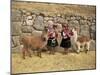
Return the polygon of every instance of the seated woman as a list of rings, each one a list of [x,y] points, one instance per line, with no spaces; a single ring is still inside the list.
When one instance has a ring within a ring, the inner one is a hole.
[[[55,47],[59,46],[58,45],[58,41],[57,40],[58,34],[56,30],[57,26],[53,25],[53,27],[49,29],[48,30],[48,37],[47,46],[49,47],[50,53],[51,54],[55,54]]]
[[[72,30],[69,30],[69,28],[67,24],[65,23],[62,24],[62,29],[61,33],[62,39],[60,46],[63,47],[65,52],[64,53],[64,54],[68,54],[69,48],[71,48],[71,38],[70,40],[71,36],[72,35],[74,34],[70,31]]]

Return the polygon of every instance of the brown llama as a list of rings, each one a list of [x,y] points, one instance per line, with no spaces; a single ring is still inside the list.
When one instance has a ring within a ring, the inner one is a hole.
[[[41,53],[43,48],[46,46],[47,42],[47,27],[45,27],[44,30],[43,30],[41,35],[39,36],[29,35],[31,36],[24,36],[20,38],[20,41],[22,49],[22,56],[25,60],[25,52],[27,52],[30,58],[31,56],[30,50],[36,49],[35,50],[37,51],[37,55],[41,58]]]

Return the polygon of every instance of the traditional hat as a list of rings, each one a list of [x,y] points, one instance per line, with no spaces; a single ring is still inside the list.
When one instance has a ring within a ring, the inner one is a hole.
[[[48,25],[53,25],[54,24],[52,20],[49,20],[48,23]]]
[[[62,27],[66,27],[68,25],[66,23],[62,23]]]
[[[57,28],[57,24],[56,26],[54,23],[53,28]]]

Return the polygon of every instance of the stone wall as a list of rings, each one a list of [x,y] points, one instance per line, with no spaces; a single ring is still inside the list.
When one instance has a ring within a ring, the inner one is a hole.
[[[19,37],[23,35],[33,35],[31,34],[35,32],[33,31],[42,31],[45,25],[47,25],[47,21],[49,20],[53,20],[55,24],[64,22],[69,24],[70,27],[78,27],[80,30],[79,35],[85,35],[94,39],[95,41],[96,37],[95,39],[96,25],[96,17],[94,16],[87,16],[75,15],[59,14],[55,14],[54,16],[48,15],[43,14],[45,15],[43,16],[44,15],[40,16],[42,15],[37,15],[37,13],[31,14],[34,18],[33,20],[33,24],[31,25],[29,25],[25,24],[24,18],[25,19],[24,17],[23,19],[24,15],[23,17],[22,12],[17,10],[18,11],[12,11],[12,17],[11,15],[12,20],[11,25],[11,31],[12,39],[11,37],[12,43],[11,41],[12,47],[12,49],[17,50],[19,50],[20,43],[19,42]],[[93,43],[91,47],[91,49],[95,49],[95,44]]]

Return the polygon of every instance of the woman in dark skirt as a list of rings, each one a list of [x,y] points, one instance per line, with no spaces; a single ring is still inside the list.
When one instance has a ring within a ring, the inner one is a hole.
[[[48,46],[50,50],[50,54],[55,54],[55,47],[58,46],[58,41],[57,40],[58,34],[56,30],[56,26],[54,25],[53,24],[53,28],[48,31],[48,37],[47,46]]]
[[[65,52],[64,53],[64,54],[68,53],[69,49],[70,47],[71,49],[71,42],[70,38],[73,33],[69,30],[68,25],[67,26],[64,22],[64,24],[62,24],[62,33],[61,31],[62,40],[60,46],[63,47]]]

